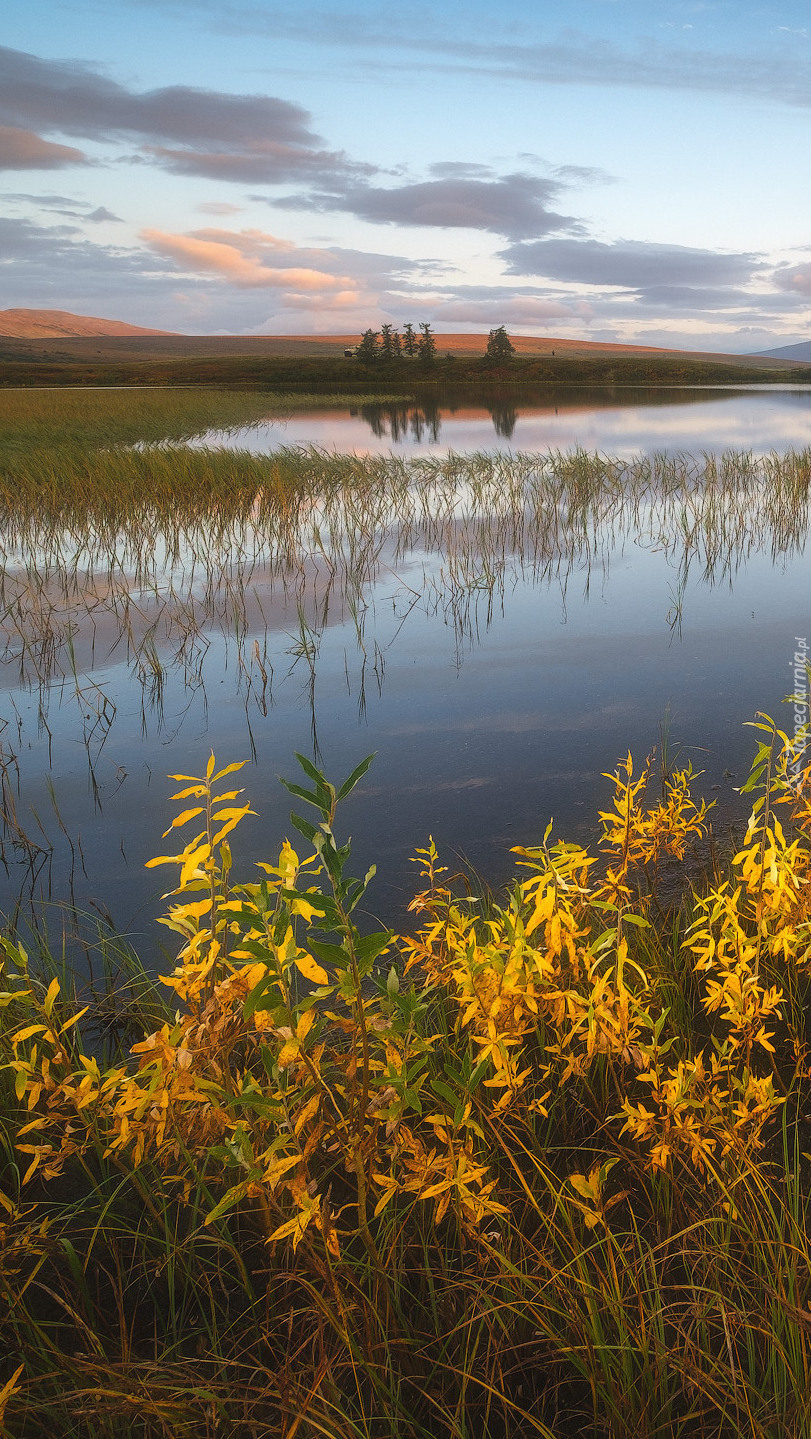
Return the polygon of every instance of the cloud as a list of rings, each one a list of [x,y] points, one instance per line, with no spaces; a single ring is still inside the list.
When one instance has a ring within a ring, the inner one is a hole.
[[[309,112],[299,105],[267,95],[243,95],[185,86],[170,86],[143,92],[133,91],[79,62],[46,60],[0,46],[0,125],[36,127],[103,143],[127,137],[141,144],[143,157],[176,173],[242,182],[284,183],[371,174],[374,167],[354,164],[344,155],[323,149],[310,124]]]
[[[67,218],[95,224],[107,222],[124,223],[122,219],[104,206],[91,207],[90,202],[54,194],[38,194],[5,191],[0,197],[11,204],[35,207]]]
[[[75,224],[36,224],[27,219],[0,216],[0,252],[9,263],[4,266],[4,305],[13,306],[65,309],[88,314],[122,313],[134,321],[170,329],[163,318],[171,270],[155,259],[148,268],[145,264],[145,252],[139,248],[101,244],[85,236]],[[140,303],[148,303],[152,310],[137,312]]]
[[[0,125],[0,169],[11,170],[54,169],[87,164],[87,157],[78,149],[45,140],[33,131],[15,126]]]
[[[223,216],[241,213],[244,207],[239,205],[226,202],[203,202],[196,207],[199,212],[215,216]]]
[[[473,324],[482,329],[489,329],[501,324],[522,327],[540,326],[545,327],[550,321],[583,319],[583,306],[577,302],[567,304],[557,300],[518,295],[508,299],[503,298],[499,295],[489,300],[452,300],[433,306],[433,312],[436,323],[450,323]]]
[[[552,239],[535,243],[515,244],[502,252],[508,273],[518,275],[536,275],[568,283],[621,287],[638,290],[653,286],[736,285],[747,282],[764,268],[762,258],[753,253],[727,253],[706,249],[637,241],[602,242],[589,239],[580,240]]]
[[[778,27],[785,32],[769,49],[762,45],[756,52],[741,42],[715,49],[700,47],[694,32],[684,35],[680,26],[654,37],[623,40],[585,33],[570,26],[556,38],[549,40],[550,20],[544,7],[523,6],[520,21],[479,39],[468,17],[448,5],[422,9],[418,24],[410,12],[401,19],[393,6],[376,6],[374,14],[360,6],[291,7],[268,0],[231,3],[225,10],[218,0],[173,0],[184,9],[215,16],[215,24],[233,34],[262,34],[308,41],[375,55],[375,72],[411,70],[417,56],[421,70],[515,80],[544,85],[592,85],[734,96],[756,103],[765,98],[781,105],[811,106],[811,71],[806,48],[790,41],[807,37],[803,27]]]
[[[199,231],[186,235],[172,234],[153,229],[141,231],[141,237],[156,252],[175,261],[185,269],[215,275],[241,287],[257,287],[280,288],[301,292],[338,290],[352,285],[348,278],[335,276],[315,268],[290,264],[279,266],[277,262],[280,256],[289,258],[294,249],[291,244],[259,231],[246,231],[239,235],[221,231]]]
[[[89,202],[75,200],[70,197],[54,193],[39,194],[38,193],[3,191],[0,196],[4,200],[14,203],[29,203],[45,209],[54,209],[61,210],[67,206],[73,206],[77,209],[82,206],[89,208]]]
[[[492,176],[492,167],[476,162],[455,162],[437,162],[429,166],[429,173],[437,179],[484,179]]]
[[[811,263],[806,262],[799,265],[782,267],[775,272],[774,281],[778,289],[793,295],[804,297],[811,296]]]
[[[398,186],[383,187],[366,184],[349,184],[299,197],[287,197],[273,201],[275,207],[314,210],[318,212],[345,211],[371,223],[446,228],[470,228],[518,239],[563,231],[575,233],[583,229],[574,218],[549,209],[549,204],[561,187],[557,181],[520,172],[495,178],[472,178],[467,174],[446,174],[441,178]],[[443,166],[446,171],[455,167]]]
[[[332,179],[341,174],[371,173],[373,167],[354,164],[343,154],[292,146],[272,139],[246,137],[241,144],[234,144],[231,148],[211,149],[149,145],[143,148],[144,156],[172,173],[184,176],[205,178],[220,182],[244,184],[278,184],[292,181],[317,183]]]

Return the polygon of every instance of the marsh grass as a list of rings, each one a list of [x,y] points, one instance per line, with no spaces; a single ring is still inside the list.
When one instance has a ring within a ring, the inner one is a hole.
[[[164,390],[0,392],[0,661],[19,689],[36,694],[38,728],[48,736],[50,704],[75,702],[78,738],[87,756],[88,782],[97,796],[97,763],[115,723],[115,708],[98,670],[123,664],[140,697],[143,735],[162,731],[168,682],[181,678],[185,704],[206,699],[212,637],[221,637],[244,701],[249,745],[257,715],[265,718],[288,674],[300,675],[317,753],[315,694],[322,637],[330,624],[347,626],[346,678],[363,717],[369,686],[383,687],[387,657],[375,630],[375,594],[380,584],[405,625],[412,612],[442,616],[461,654],[486,630],[518,582],[558,589],[564,609],[572,584],[587,592],[629,544],[662,552],[673,574],[670,624],[679,627],[690,586],[727,584],[754,553],[766,553],[776,564],[803,551],[807,537],[811,453],[649,456],[624,459],[579,451],[407,457],[341,454],[310,447],[284,448],[266,455],[187,443],[212,429],[233,430],[301,405],[302,398],[240,392]],[[31,881],[47,871],[56,838],[51,814],[33,817],[17,802],[22,733],[11,710],[2,737],[2,861],[22,865]]]

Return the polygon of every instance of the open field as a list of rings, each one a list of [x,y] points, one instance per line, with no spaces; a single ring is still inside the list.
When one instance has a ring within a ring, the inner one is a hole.
[[[344,349],[359,344],[360,335],[246,336],[151,334],[61,336],[38,339],[0,334],[0,357],[5,360],[54,361],[84,363],[203,358],[342,358]],[[773,369],[791,367],[792,362],[768,358],[577,341],[537,336],[510,336],[517,355],[587,359],[655,357],[697,363],[720,363],[726,365]],[[436,336],[439,355],[451,354],[466,359],[484,356],[488,334],[441,333]]]

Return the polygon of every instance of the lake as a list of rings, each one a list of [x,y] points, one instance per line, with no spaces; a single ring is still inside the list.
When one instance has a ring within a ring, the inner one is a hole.
[[[765,709],[788,728],[797,640],[811,641],[811,567],[807,546],[811,434],[811,390],[594,391],[426,405],[354,403],[347,411],[310,404],[302,413],[221,431],[200,427],[190,444],[278,457],[309,480],[294,502],[277,499],[170,525],[141,513],[114,525],[98,514],[44,531],[8,520],[5,536],[0,707],[4,817],[2,909],[41,900],[58,930],[62,905],[108,915],[148,953],[157,952],[162,872],[142,868],[147,857],[165,851],[172,772],[199,773],[212,747],[221,762],[248,758],[242,779],[259,817],[243,823],[235,849],[238,871],[271,856],[289,827],[289,800],[277,776],[294,777],[297,749],[339,780],[371,750],[376,762],[345,808],[338,833],[352,833],[357,870],[378,863],[368,903],[384,921],[403,925],[415,873],[409,856],[432,835],[452,868],[469,864],[494,886],[512,873],[510,845],[538,843],[551,817],[558,836],[589,840],[611,786],[602,778],[630,748],[638,762],[663,741],[699,771],[721,834],[745,811],[737,794],[755,747],[744,722]]]

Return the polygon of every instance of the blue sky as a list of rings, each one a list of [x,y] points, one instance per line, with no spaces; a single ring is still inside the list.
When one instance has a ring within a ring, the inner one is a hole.
[[[811,231],[807,156],[811,153],[811,9],[806,0],[555,0],[394,4],[391,0],[282,4],[262,0],[30,0],[7,16],[0,53],[0,306],[65,309],[189,332],[345,333],[379,323],[430,320],[439,331],[482,330],[504,322],[511,331],[701,349],[758,350],[809,338],[811,315]]]

